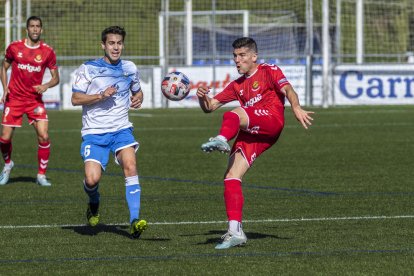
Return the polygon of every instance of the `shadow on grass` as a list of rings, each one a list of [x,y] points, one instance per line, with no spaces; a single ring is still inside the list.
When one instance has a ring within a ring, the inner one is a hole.
[[[100,233],[111,233],[115,234],[129,238],[131,238],[128,232],[128,230],[126,226],[107,225],[103,224],[98,224],[97,226],[93,227],[87,225],[83,226],[65,226],[61,228],[67,230],[72,230],[76,233],[80,234],[81,235],[91,236],[95,236],[99,234]]]
[[[21,176],[19,177],[11,177],[7,183],[7,185],[15,183],[23,183],[21,182],[27,183],[31,183],[36,184],[36,178],[34,177],[27,177]]]
[[[218,237],[213,238],[209,238],[204,242],[200,243],[196,243],[200,245],[209,244],[216,244],[221,242],[221,236],[225,234],[226,233],[222,230],[211,230],[206,233],[202,234],[182,235],[183,236],[197,236],[204,235],[202,236],[211,235],[218,235]],[[249,240],[263,239],[267,238],[287,240],[293,239],[294,238],[286,237],[282,237],[275,235],[266,234],[254,232],[245,232],[246,235]]]
[[[101,233],[111,233],[119,235],[125,237],[129,239],[133,239],[129,233],[129,226],[113,225],[98,224],[97,226],[93,227],[87,225],[81,226],[66,226],[62,227],[62,229],[67,230],[71,230],[78,234],[82,235],[91,236],[95,236]],[[160,241],[168,241],[171,239],[161,238],[146,238],[142,236],[137,240]]]

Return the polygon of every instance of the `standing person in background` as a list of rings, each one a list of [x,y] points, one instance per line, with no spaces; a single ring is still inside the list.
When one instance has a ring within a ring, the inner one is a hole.
[[[136,152],[139,146],[133,135],[133,128],[128,116],[129,108],[140,108],[143,100],[143,95],[140,84],[138,70],[133,62],[121,59],[126,33],[124,29],[118,26],[110,26],[103,31],[101,37],[101,46],[105,55],[99,59],[87,62],[80,66],[75,75],[75,80],[72,87],[72,105],[82,105],[82,120],[83,124],[82,133],[81,155],[84,161],[85,167],[84,190],[89,198],[86,216],[90,226],[96,226],[99,222],[99,205],[100,201],[99,184],[101,177],[107,166],[110,152],[114,154],[116,163],[120,165],[124,173],[125,181],[126,200],[128,204],[130,215],[130,233],[133,238],[138,238],[147,227],[147,221],[139,219],[141,187],[139,181],[136,165]]]
[[[38,140],[38,166],[37,183],[42,186],[52,186],[46,177],[46,172],[48,165],[50,153],[50,142],[48,132],[48,116],[41,96],[50,88],[56,86],[59,82],[59,74],[56,62],[56,56],[54,50],[40,39],[43,30],[41,17],[32,16],[27,19],[26,24],[27,38],[13,42],[7,47],[1,70],[1,80],[4,93],[1,101],[4,105],[2,121],[2,128],[0,140],[0,148],[5,164],[2,172],[0,176],[0,185],[4,185],[8,183],[14,164],[11,158],[12,152],[12,138],[16,127],[21,127],[22,123],[23,115],[26,114],[30,124],[34,126]],[[45,68],[49,68],[52,78],[47,82],[42,84]],[[7,85],[7,70],[11,67],[12,69],[10,80]]]
[[[224,178],[224,198],[228,222],[228,232],[222,237],[223,241],[214,248],[218,249],[225,249],[247,243],[247,238],[242,229],[242,212],[244,201],[242,190],[242,178],[259,156],[277,142],[284,126],[284,109],[285,97],[290,102],[295,117],[306,130],[311,123],[312,117],[310,116],[313,112],[303,110],[299,103],[298,96],[284,75],[280,68],[275,65],[265,64],[257,64],[257,44],[252,38],[243,37],[233,41],[233,58],[238,71],[242,76],[228,85],[222,92],[211,98],[207,95],[210,90],[206,87],[200,87],[197,92],[201,109],[209,114],[228,102],[239,101],[241,106],[224,113],[221,128],[218,135],[202,145],[201,149],[206,152],[217,151],[230,153],[228,165]],[[236,137],[232,149],[227,143]]]

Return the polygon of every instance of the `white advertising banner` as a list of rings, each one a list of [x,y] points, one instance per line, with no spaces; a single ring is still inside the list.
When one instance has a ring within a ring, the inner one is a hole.
[[[382,64],[380,65],[360,65],[338,66],[335,68],[334,81],[334,100],[337,105],[385,105],[414,104],[414,65],[388,65]]]

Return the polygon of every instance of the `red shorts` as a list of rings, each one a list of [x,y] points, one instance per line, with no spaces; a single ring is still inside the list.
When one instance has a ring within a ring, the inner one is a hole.
[[[5,103],[3,112],[2,121],[2,125],[6,126],[15,127],[21,127],[24,113],[28,119],[30,125],[35,121],[43,120],[44,121],[48,121],[47,113],[43,102],[32,101],[32,102],[9,101]]]
[[[247,107],[242,107],[246,113],[249,121],[247,130],[240,130],[231,150],[231,155],[240,150],[245,159],[248,163],[250,167],[256,158],[260,156],[265,151],[271,147],[278,139],[284,127],[284,108],[282,107],[269,110],[265,108]]]

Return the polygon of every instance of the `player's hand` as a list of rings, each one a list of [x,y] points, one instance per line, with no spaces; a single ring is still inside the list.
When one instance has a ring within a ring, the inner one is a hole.
[[[5,92],[4,90],[3,95],[0,100],[1,101],[0,103],[4,104],[6,102],[7,96],[9,92],[9,89],[7,88],[5,88]]]
[[[37,85],[32,87],[35,89],[36,93],[41,94],[43,94],[48,88],[48,86],[46,85]]]
[[[303,110],[299,105],[299,107],[293,108],[292,109],[296,118],[302,125],[305,129],[308,129],[308,126],[312,125],[313,118],[309,115],[314,113],[315,112]]]
[[[101,91],[102,100],[104,100],[110,97],[116,93],[117,91],[118,90],[114,87],[113,86],[109,87],[105,90],[102,93]]]
[[[133,108],[137,109],[141,107],[143,100],[143,95],[142,91],[140,91],[134,94],[130,97],[131,103],[131,108]]]
[[[211,90],[207,87],[200,87],[198,88],[196,93],[197,97],[202,98],[204,98],[210,91]]]

